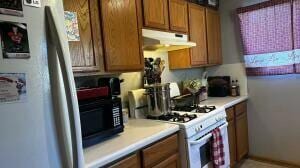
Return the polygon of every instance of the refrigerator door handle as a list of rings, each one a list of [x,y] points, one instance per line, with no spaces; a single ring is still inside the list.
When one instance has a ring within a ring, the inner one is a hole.
[[[70,60],[67,60],[66,55],[69,55],[63,46],[63,42],[57,28],[57,24],[55,22],[51,8],[52,7],[46,6],[45,9],[47,19],[49,27],[51,38],[55,43],[55,46],[62,73],[63,80],[65,87],[65,91],[69,116],[70,125],[72,152],[72,161],[73,159],[72,168],[84,168],[84,161],[82,144],[81,129],[79,111],[76,92],[75,84],[71,65]]]

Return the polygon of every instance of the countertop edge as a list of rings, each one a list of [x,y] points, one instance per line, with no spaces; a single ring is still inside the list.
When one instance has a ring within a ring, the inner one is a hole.
[[[139,142],[135,143],[112,154],[106,157],[104,157],[96,161],[86,164],[85,163],[85,168],[97,168],[103,166],[104,166],[121,158],[147,146],[157,141],[175,133],[179,131],[179,126],[174,124],[174,126],[167,129],[159,133],[148,137]]]
[[[241,97],[235,100],[231,101],[230,102],[225,104],[224,106],[225,110],[227,108],[229,108],[244,101],[248,100],[250,98],[247,96],[241,96]]]

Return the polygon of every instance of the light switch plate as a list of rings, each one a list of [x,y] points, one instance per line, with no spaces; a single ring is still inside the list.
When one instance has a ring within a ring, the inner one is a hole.
[[[24,0],[24,5],[27,5],[28,6],[40,8],[41,6],[41,0]]]

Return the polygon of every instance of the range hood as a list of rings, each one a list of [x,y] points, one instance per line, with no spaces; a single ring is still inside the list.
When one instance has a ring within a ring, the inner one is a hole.
[[[197,46],[196,45],[196,43],[188,41],[188,36],[185,34],[179,34],[167,32],[158,31],[146,29],[143,29],[142,31],[144,43],[143,48],[144,51],[156,51],[160,52],[171,51],[189,48]]]

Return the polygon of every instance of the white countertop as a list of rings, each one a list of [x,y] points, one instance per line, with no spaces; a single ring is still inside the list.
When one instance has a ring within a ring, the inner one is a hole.
[[[178,125],[159,122],[158,121],[141,119],[130,119],[128,123],[125,124],[125,128],[124,132],[94,146],[84,149],[85,167],[89,168],[100,167],[105,165],[127,155],[144,147],[165,137],[179,131],[179,127]]]
[[[248,96],[243,96],[233,97],[227,96],[229,97],[209,97],[207,100],[200,102],[200,105],[213,105],[217,107],[217,108],[220,107],[224,107],[225,109],[235,105],[248,99]]]

